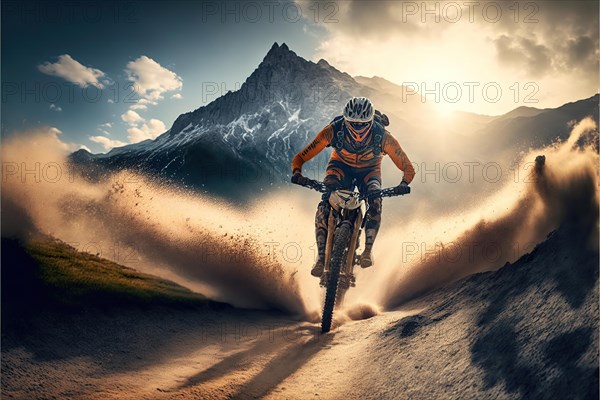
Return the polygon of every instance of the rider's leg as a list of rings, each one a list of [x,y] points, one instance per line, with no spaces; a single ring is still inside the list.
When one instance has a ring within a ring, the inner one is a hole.
[[[365,230],[366,237],[365,244],[365,248],[361,256],[361,267],[366,268],[372,266],[374,262],[373,263],[372,249],[380,227],[381,222],[382,200],[381,198],[376,198],[369,201],[369,208],[366,215]]]
[[[379,230],[381,222],[382,202],[382,198],[376,197],[378,198],[369,199],[368,203],[369,207],[365,216],[365,234],[366,238],[365,243],[365,248],[361,256],[360,263],[361,267],[366,268],[372,266],[374,262],[373,260],[372,251],[373,245]],[[381,183],[380,172],[377,168],[365,177],[365,186],[367,191],[376,191],[381,189]]]
[[[329,193],[325,193],[317,208],[315,219],[315,230],[318,258],[311,271],[311,275],[318,277],[322,275],[324,269],[327,235],[329,214],[331,209],[329,202]],[[345,169],[337,163],[330,162],[328,166],[324,183],[329,190],[336,190],[342,188],[346,179]]]
[[[322,275],[324,268],[324,263],[326,247],[327,231],[327,226],[330,209],[328,198],[324,195],[322,200],[318,205],[315,220],[315,228],[318,257],[316,262],[311,271],[311,275],[319,277]]]

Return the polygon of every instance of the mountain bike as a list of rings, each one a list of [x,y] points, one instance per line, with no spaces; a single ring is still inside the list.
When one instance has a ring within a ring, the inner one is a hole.
[[[324,272],[320,279],[320,286],[325,288],[325,296],[322,315],[321,328],[322,334],[330,331],[334,308],[341,306],[348,288],[356,286],[353,271],[355,267],[359,265],[359,257],[357,251],[359,245],[361,233],[364,228],[365,221],[364,217],[368,208],[368,198],[401,196],[396,187],[365,193],[360,193],[353,190],[339,190],[329,191],[323,182],[305,178],[306,183],[302,186],[327,194],[331,208],[328,220],[328,232],[326,244],[325,263]]]

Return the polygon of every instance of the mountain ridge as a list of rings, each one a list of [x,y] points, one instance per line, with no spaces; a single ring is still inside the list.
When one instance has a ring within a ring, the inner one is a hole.
[[[389,129],[408,151],[413,162],[436,162],[446,160],[449,155],[460,154],[474,142],[484,150],[478,157],[495,156],[495,149],[489,149],[488,138],[500,135],[504,146],[514,151],[511,140],[520,145],[530,141],[540,143],[551,137],[568,134],[567,122],[583,114],[576,109],[582,105],[581,101],[573,103],[572,109],[544,110],[532,116],[521,116],[534,111],[518,108],[516,118],[490,118],[462,112],[454,127],[446,122],[442,127],[432,124],[433,108],[418,98],[403,101],[401,94],[392,91],[399,86],[380,77],[369,78],[353,77],[337,69],[325,60],[313,62],[300,57],[285,44],[275,42],[257,67],[236,91],[231,91],[207,104],[178,116],[169,129],[155,139],[116,148],[104,154],[92,154],[83,149],[70,154],[70,160],[82,167],[86,175],[94,179],[113,170],[132,169],[201,191],[227,197],[238,196],[257,190],[265,190],[287,184],[290,172],[289,167],[292,157],[302,148],[335,116],[339,114],[348,98],[358,95],[371,97],[377,108],[389,115],[391,123]],[[305,166],[304,172],[315,179],[322,176],[331,150],[327,149]],[[554,116],[547,123],[549,132],[539,139],[530,119],[549,114]],[[444,144],[443,135],[453,135],[452,148]],[[583,104],[585,115],[590,112],[589,104]],[[533,132],[522,136],[523,129]],[[509,131],[506,135],[502,130],[504,125]]]

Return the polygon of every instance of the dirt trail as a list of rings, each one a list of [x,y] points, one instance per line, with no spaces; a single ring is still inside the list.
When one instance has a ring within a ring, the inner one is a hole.
[[[563,227],[527,255],[497,271],[473,275],[403,306],[407,308],[356,321],[340,318],[332,332],[321,336],[318,325],[280,314],[236,309],[213,311],[158,309],[101,312],[64,316],[49,313],[10,324],[3,320],[2,355],[2,397],[18,399],[255,399],[472,399],[545,399],[549,398],[598,399],[598,364],[598,250],[589,247],[589,236],[597,237],[597,216],[591,230],[583,231],[580,224]]]
[[[356,385],[356,375],[364,373],[354,361],[366,355],[377,335],[391,324],[410,313],[397,311],[376,316],[368,320],[347,322],[329,335],[320,335],[318,324],[296,321],[265,313],[231,311],[205,314],[183,311],[175,313],[166,310],[158,313],[129,312],[109,315],[82,316],[58,323],[51,317],[38,318],[29,328],[32,334],[18,340],[9,335],[3,338],[3,398],[133,399],[185,399],[194,398],[211,399],[234,398],[339,398],[340,393]]]

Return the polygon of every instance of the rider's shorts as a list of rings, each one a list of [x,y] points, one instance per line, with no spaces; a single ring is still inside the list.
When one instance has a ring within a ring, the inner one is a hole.
[[[325,185],[332,190],[342,189],[353,190],[356,185],[361,193],[381,189],[381,163],[370,166],[360,168],[351,166],[339,160],[331,159],[328,164],[324,181]]]

